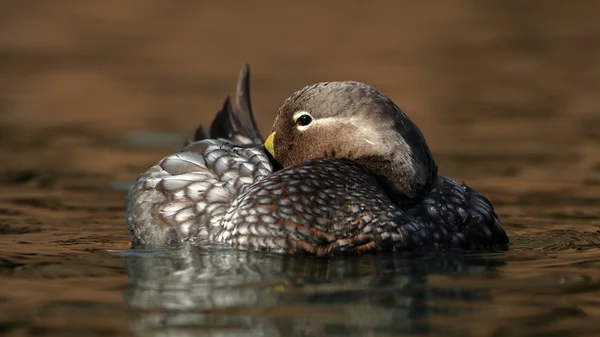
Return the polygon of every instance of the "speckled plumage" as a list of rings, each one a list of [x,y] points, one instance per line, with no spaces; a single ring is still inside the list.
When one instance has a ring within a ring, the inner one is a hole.
[[[422,135],[414,123],[388,98],[369,86],[355,82],[331,82],[307,87],[292,95],[285,103],[275,121],[275,163],[261,146],[252,147],[247,144],[262,138],[254,125],[248,95],[236,98],[237,113],[225,105],[223,110],[229,118],[217,117],[209,134],[196,132],[197,141],[186,146],[183,151],[167,157],[140,176],[128,194],[127,222],[134,243],[153,246],[179,242],[206,243],[219,243],[246,249],[263,250],[281,253],[299,253],[323,256],[434,249],[498,247],[508,243],[508,239],[490,202],[483,196],[469,187],[437,174],[437,167]],[[311,112],[316,121],[330,120],[326,123],[314,123],[314,129],[299,131],[290,119],[291,114],[299,110]],[[214,138],[253,140],[235,145],[223,139],[197,139]],[[240,83],[248,84],[247,70],[242,72]],[[244,91],[244,85],[238,85],[238,92]],[[353,144],[365,137],[367,142]],[[274,170],[280,163],[284,168]],[[338,137],[332,137],[326,133],[331,132]],[[238,100],[248,100],[241,105]]]

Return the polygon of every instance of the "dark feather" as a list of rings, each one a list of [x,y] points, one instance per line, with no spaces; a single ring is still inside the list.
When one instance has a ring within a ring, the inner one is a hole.
[[[229,95],[225,100],[222,109],[218,111],[210,127],[210,131],[208,133],[201,124],[194,133],[194,141],[206,139],[215,139],[219,138],[226,139],[237,145],[256,145],[261,144],[265,141],[256,125],[251,106],[250,93],[250,72],[249,65],[245,64],[242,68],[239,74],[236,90],[235,100],[232,105]],[[186,145],[190,143],[189,140]]]

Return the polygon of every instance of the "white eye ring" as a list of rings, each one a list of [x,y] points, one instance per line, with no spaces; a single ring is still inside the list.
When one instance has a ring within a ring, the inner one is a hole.
[[[298,111],[293,114],[293,117],[294,123],[297,129],[301,131],[307,129],[310,125],[311,123],[314,119],[308,112],[304,111]]]

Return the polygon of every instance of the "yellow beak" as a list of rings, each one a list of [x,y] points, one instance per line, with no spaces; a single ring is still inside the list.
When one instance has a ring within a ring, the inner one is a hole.
[[[269,153],[274,157],[275,157],[274,148],[274,143],[273,145],[274,139],[274,135],[275,137],[276,132],[272,132],[265,141],[264,146]]]

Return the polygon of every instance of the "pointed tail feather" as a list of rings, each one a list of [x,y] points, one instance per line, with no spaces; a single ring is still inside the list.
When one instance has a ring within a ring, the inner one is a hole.
[[[251,139],[259,141],[260,143],[265,142],[257,127],[253,114],[250,95],[250,69],[248,64],[245,64],[240,71],[236,88],[236,92],[235,101],[233,105],[233,118],[237,121],[239,130],[240,133],[245,135]]]
[[[265,141],[256,125],[251,106],[250,93],[250,72],[249,65],[245,64],[242,68],[239,74],[236,90],[235,100],[232,104],[229,96],[227,97],[221,110],[217,112],[208,132],[200,125],[196,130],[194,136],[194,141],[205,139],[224,139],[236,145],[256,145],[261,144]],[[191,142],[186,142],[186,145]]]

